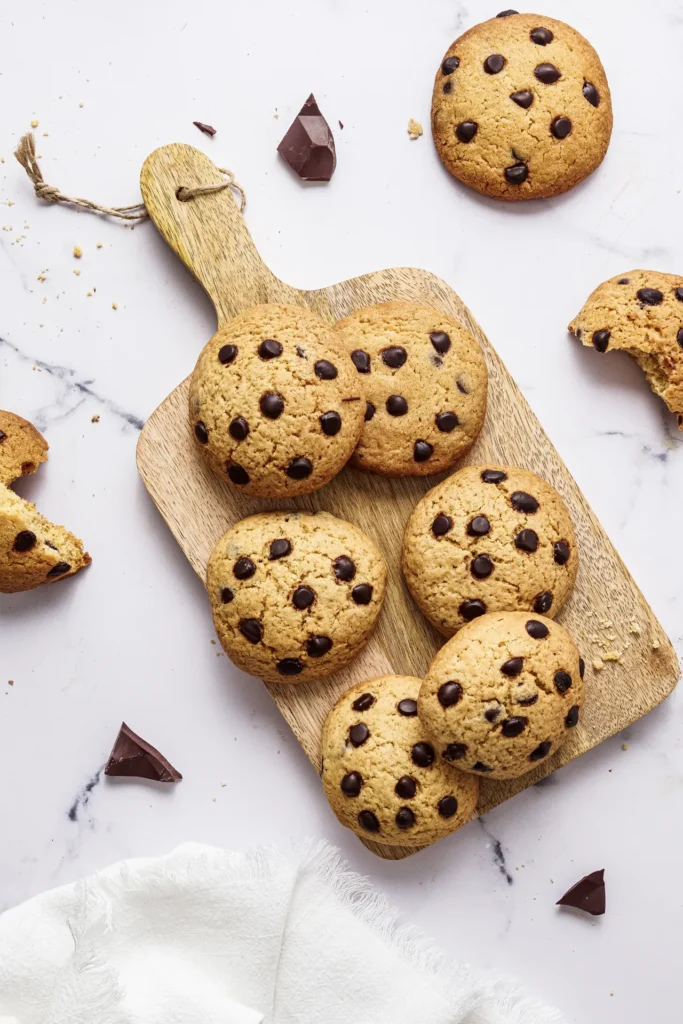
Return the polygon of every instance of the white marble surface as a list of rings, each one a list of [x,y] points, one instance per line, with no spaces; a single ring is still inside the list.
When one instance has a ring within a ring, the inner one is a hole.
[[[383,863],[338,826],[321,796],[318,779],[263,688],[241,676],[217,650],[203,591],[136,477],[134,454],[140,424],[188,371],[214,327],[209,303],[148,223],[134,229],[37,202],[11,153],[33,118],[46,179],[65,190],[115,204],[135,201],[140,164],[154,146],[188,141],[233,170],[248,192],[247,222],[267,262],[281,276],[301,286],[323,285],[380,267],[407,264],[429,268],[455,286],[495,344],[682,654],[680,509],[683,502],[683,450],[676,426],[627,357],[581,350],[564,328],[598,281],[636,266],[683,272],[680,105],[681,0],[625,0],[618,8],[588,0],[544,0],[543,11],[571,22],[592,40],[606,65],[614,97],[615,133],[606,162],[590,181],[553,202],[507,206],[483,199],[459,186],[441,169],[428,134],[412,143],[405,132],[410,116],[429,126],[431,79],[445,48],[462,29],[497,12],[496,0],[384,0],[194,1],[121,0],[113,7],[98,0],[24,4],[9,0],[0,8],[0,202],[0,278],[0,404],[34,420],[50,442],[50,462],[17,489],[85,538],[94,564],[73,581],[0,600],[0,903],[3,908],[125,856],[164,852],[185,839],[237,847],[325,834],[457,959],[505,968],[575,1021],[641,1022],[656,1001],[659,1021],[679,1020],[680,856],[683,814],[683,732],[677,695],[648,718],[452,838],[402,863]],[[278,161],[275,145],[311,89],[337,133],[338,169],[330,186],[302,187]],[[99,774],[122,718],[160,747],[186,776],[173,790],[101,781]],[[558,912],[553,903],[569,884],[598,866],[606,868],[609,913],[598,921]],[[215,124],[219,134],[209,140],[191,126],[194,118]]]

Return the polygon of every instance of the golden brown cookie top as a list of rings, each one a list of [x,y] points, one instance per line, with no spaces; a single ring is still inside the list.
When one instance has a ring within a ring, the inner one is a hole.
[[[0,410],[0,482],[8,485],[23,475],[35,472],[39,464],[47,460],[48,443],[30,422],[13,413]]]

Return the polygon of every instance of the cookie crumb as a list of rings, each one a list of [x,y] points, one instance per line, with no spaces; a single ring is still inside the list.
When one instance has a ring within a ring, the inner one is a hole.
[[[92,297],[93,293],[92,291],[89,291],[86,293],[87,297]]]
[[[224,788],[227,786],[227,782],[223,781],[221,781],[221,787]]]
[[[615,651],[611,651],[603,653],[602,658],[603,662],[614,662],[621,663],[622,659],[621,654]]]
[[[98,414],[94,414],[91,418],[91,422],[94,423],[98,423],[100,420],[100,415]]]
[[[601,671],[604,667],[604,662],[599,658],[595,658],[592,663],[592,666],[595,671]]]
[[[621,746],[622,751],[627,751],[628,749],[628,743],[622,743],[622,748]]]
[[[39,123],[39,121],[35,119],[32,119],[30,123],[32,128],[34,128],[38,127]]]
[[[82,256],[82,250],[79,246],[75,245],[74,244],[73,251],[73,256],[76,258],[80,259]]]
[[[632,634],[636,635],[640,635],[642,631],[640,626],[636,620],[632,620],[628,627],[628,631]]]
[[[655,638],[655,639],[652,640],[652,649],[655,650],[659,650],[660,648],[660,644],[659,640]]]
[[[73,272],[76,276],[80,276],[81,272],[80,269],[74,269]]]
[[[99,240],[96,244],[96,248],[100,249],[103,247],[103,243],[100,241]]]
[[[116,302],[112,302],[112,307],[110,307],[114,310],[116,310],[118,309],[118,305]]]
[[[14,685],[14,681],[15,680],[11,679],[7,681],[9,686],[13,686]]]
[[[411,118],[408,123],[407,131],[412,141],[418,138],[423,135],[423,128],[421,124],[415,120]]]

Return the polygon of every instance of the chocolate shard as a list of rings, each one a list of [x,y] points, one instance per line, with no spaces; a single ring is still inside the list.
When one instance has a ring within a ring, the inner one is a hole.
[[[193,125],[197,127],[201,131],[205,134],[212,137],[216,134],[216,129],[210,125],[197,121],[193,121]]]
[[[329,181],[336,167],[336,153],[334,139],[329,125],[321,113],[312,93],[306,101],[278,146],[278,152],[301,179],[308,181]]]
[[[572,887],[558,900],[556,905],[570,906],[595,916],[599,916],[605,913],[606,905],[604,875],[604,868],[587,875]]]
[[[181,780],[182,776],[159,751],[131,730],[124,721],[121,727],[105,769],[105,775],[113,777],[136,777],[161,782],[176,782]]]

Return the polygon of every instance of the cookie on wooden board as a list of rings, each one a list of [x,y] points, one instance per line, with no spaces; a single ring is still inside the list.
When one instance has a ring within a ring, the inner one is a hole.
[[[663,399],[670,411],[676,414],[679,427],[683,430],[683,277],[649,270],[631,270],[600,284],[589,297],[581,311],[567,328],[587,347],[593,347],[600,353],[622,349],[633,357],[645,373],[652,390]]]
[[[463,183],[490,197],[512,201],[556,196],[575,186],[597,168],[607,152],[612,129],[611,99],[605,72],[597,54],[588,41],[569,25],[545,16],[511,11],[470,28],[449,47],[436,74],[432,106],[432,131],[437,150],[446,168]]]
[[[503,612],[483,616],[468,624],[438,652],[426,675],[419,694],[418,711],[422,723],[439,756],[463,771],[498,779],[515,778],[531,770],[560,748],[578,722],[583,698],[583,663],[570,633],[550,619],[521,612]]]
[[[335,333],[348,354],[366,396],[365,425],[351,462],[355,467],[386,476],[431,475],[449,468],[470,449],[483,425],[487,395],[487,370],[478,342],[458,321],[430,307],[401,301],[391,301],[355,311],[335,325]]]
[[[328,676],[350,662],[365,646],[373,630],[384,599],[387,571],[383,556],[369,538],[355,526],[324,512],[315,514],[287,511],[254,515],[239,522],[224,535],[213,550],[207,567],[207,584],[217,635],[226,653],[241,670],[270,682],[285,683],[306,682]]]
[[[331,328],[306,308],[269,304],[243,311],[214,335],[200,354],[190,385],[190,422],[197,444],[212,470],[248,495],[266,497],[285,497],[310,493],[327,483],[347,462],[360,436],[366,402],[357,376],[334,342]]]
[[[417,715],[417,700],[421,684],[420,678],[404,676],[386,676],[358,684],[345,692],[325,720],[322,741],[323,761],[322,780],[325,793],[339,821],[357,834],[383,844],[410,846],[427,845],[453,832],[472,817],[478,798],[478,781],[475,776],[456,771],[437,756]]]
[[[447,637],[469,621],[488,612],[504,610],[526,610],[554,617],[571,594],[578,568],[578,551],[572,523],[564,502],[551,485],[527,469],[499,466],[468,466],[458,471],[427,493],[417,504],[406,525],[403,542],[402,566],[407,585],[424,615]]]

